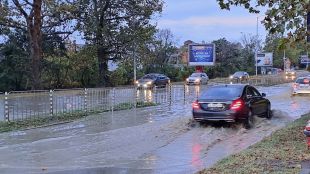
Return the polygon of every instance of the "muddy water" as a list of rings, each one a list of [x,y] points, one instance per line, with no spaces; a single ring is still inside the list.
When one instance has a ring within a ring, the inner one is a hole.
[[[260,87],[260,92],[265,92],[271,101],[274,112],[274,119],[268,120],[258,117],[256,127],[250,130],[244,130],[240,124],[225,124],[205,125],[189,124],[191,116],[190,104],[183,106],[178,105],[164,108],[160,110],[138,110],[134,112],[123,111],[114,113],[111,117],[93,116],[81,121],[52,127],[0,134],[0,173],[46,173],[50,172],[63,173],[69,173],[105,171],[109,173],[192,173],[211,166],[217,161],[231,154],[238,152],[259,141],[264,137],[305,113],[310,112],[310,96],[304,96],[290,97],[290,88],[288,84],[266,88]]]
[[[266,93],[272,104],[274,116],[271,120],[269,120],[262,118],[256,118],[256,127],[250,130],[246,130],[240,125],[213,125],[193,127],[191,130],[177,138],[176,140],[165,147],[159,149],[150,155],[155,156],[157,160],[154,164],[156,170],[160,172],[169,173],[193,173],[213,165],[218,161],[223,158],[240,151],[254,144],[270,134],[274,131],[284,126],[288,123],[298,118],[302,115],[310,112],[310,96],[301,96],[291,97],[290,92],[290,83],[269,88],[260,87],[259,90]]]

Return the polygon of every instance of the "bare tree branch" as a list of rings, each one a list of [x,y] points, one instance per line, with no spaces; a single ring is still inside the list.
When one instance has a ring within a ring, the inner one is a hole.
[[[18,0],[13,0],[13,2],[16,6],[18,9],[23,15],[27,20],[28,16],[28,15],[24,10]]]

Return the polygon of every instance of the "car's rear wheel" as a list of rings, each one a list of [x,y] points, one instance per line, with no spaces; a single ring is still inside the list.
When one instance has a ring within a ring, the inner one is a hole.
[[[253,114],[250,110],[248,113],[248,115],[244,121],[243,124],[244,124],[244,128],[249,129],[253,127],[254,127],[255,119]]]

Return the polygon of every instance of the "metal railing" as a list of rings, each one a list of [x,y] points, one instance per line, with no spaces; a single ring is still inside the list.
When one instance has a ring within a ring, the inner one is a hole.
[[[193,86],[181,85],[170,85],[163,88],[146,89],[138,90],[135,86],[128,87],[106,88],[65,89],[48,90],[26,91],[16,91],[0,93],[0,121],[15,121],[19,120],[61,116],[61,115],[74,113],[109,112],[126,109],[133,109],[139,107],[157,105],[164,107],[174,104],[183,104],[192,102],[199,96],[200,92],[210,85]],[[252,85],[272,85],[291,82],[291,80],[281,78],[277,78],[270,76],[272,77],[256,78],[253,77],[247,82]],[[230,83],[229,79],[221,79],[221,81],[213,82],[211,83]]]

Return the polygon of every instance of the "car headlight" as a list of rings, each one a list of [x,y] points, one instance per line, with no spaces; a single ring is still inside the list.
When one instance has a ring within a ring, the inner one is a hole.
[[[287,74],[288,74],[288,72],[284,72]]]
[[[242,77],[238,77],[241,79],[242,79]]]
[[[234,77],[232,75],[228,78],[232,79]]]
[[[150,81],[145,84],[149,85],[152,85],[152,81]]]
[[[189,81],[189,78],[186,78],[186,81]]]
[[[201,80],[199,79],[195,79],[195,82],[199,82]]]
[[[139,83],[138,79],[136,82],[135,80],[135,84],[139,84]]]

